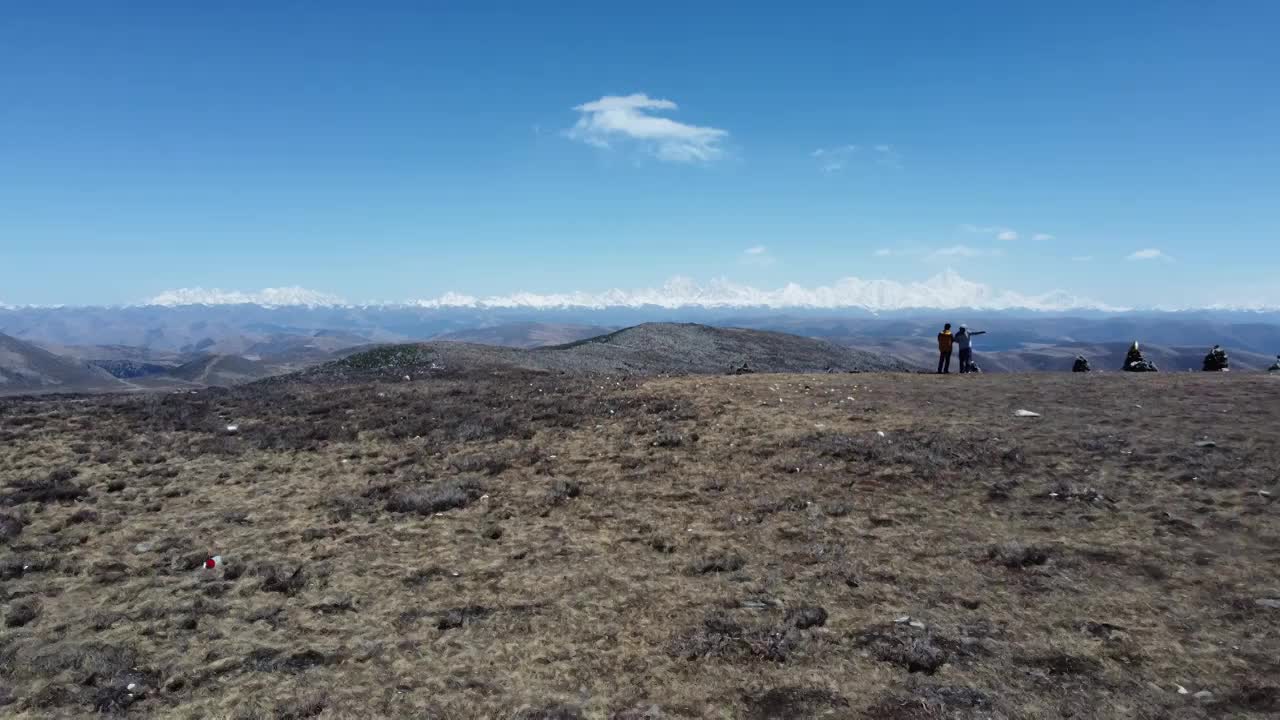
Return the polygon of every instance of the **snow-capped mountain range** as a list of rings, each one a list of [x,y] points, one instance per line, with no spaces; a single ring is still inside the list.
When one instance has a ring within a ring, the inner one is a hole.
[[[807,287],[792,283],[776,289],[762,289],[721,279],[702,284],[683,277],[673,278],[659,287],[627,290],[615,289],[599,292],[538,293],[518,292],[506,295],[478,296],[449,292],[434,298],[397,302],[351,303],[333,294],[297,287],[268,288],[255,292],[229,291],[219,289],[185,288],[163,292],[141,304],[160,306],[257,304],[264,307],[297,306],[315,307],[387,305],[439,309],[507,309],[540,310],[633,308],[654,307],[667,309],[688,308],[830,309],[855,308],[879,312],[923,308],[968,308],[988,310],[1022,309],[1043,311],[1088,310],[1118,313],[1127,309],[1057,291],[1035,296],[997,290],[988,285],[967,280],[948,270],[922,282],[904,282],[845,277],[830,285]]]

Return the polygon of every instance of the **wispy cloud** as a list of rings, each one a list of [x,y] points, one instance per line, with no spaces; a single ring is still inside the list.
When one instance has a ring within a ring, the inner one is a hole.
[[[845,144],[836,146],[816,149],[809,154],[818,161],[820,171],[829,174],[839,173],[855,161],[866,164],[874,163],[878,165],[897,168],[901,166],[901,155],[890,146],[882,144],[869,146],[863,146],[855,144]]]
[[[967,223],[960,226],[961,230],[968,233],[996,236],[1006,233],[1014,233],[1016,237],[1016,231],[1010,228],[1002,226],[981,226]]]
[[[997,257],[1002,255],[1002,250],[996,249],[976,248],[964,245],[957,245],[933,250],[926,255],[926,259],[933,261],[939,260],[959,258]]]
[[[766,266],[771,265],[775,262],[775,258],[770,254],[765,246],[761,245],[757,245],[745,249],[742,254],[741,261],[746,264],[760,266]]]
[[[1159,249],[1151,248],[1137,250],[1126,257],[1131,261],[1149,261],[1153,260],[1170,261],[1173,259]]]
[[[817,159],[822,172],[830,174],[842,171],[846,166],[852,156],[860,150],[858,145],[849,144],[828,148],[820,148],[812,152],[810,156]]]
[[[998,225],[982,226],[967,223],[960,225],[961,230],[967,233],[989,235],[1000,241],[1016,241],[1025,236],[1015,229],[1005,226]],[[1055,239],[1054,235],[1042,232],[1036,232],[1029,236],[1034,241],[1049,241]]]
[[[657,111],[675,111],[678,106],[670,100],[651,98],[642,92],[625,96],[606,96],[573,108],[581,115],[573,127],[565,131],[566,137],[603,149],[611,149],[620,144],[636,144],[663,161],[678,163],[705,163],[718,159],[723,153],[721,143],[729,134],[723,129],[686,124],[653,114]]]

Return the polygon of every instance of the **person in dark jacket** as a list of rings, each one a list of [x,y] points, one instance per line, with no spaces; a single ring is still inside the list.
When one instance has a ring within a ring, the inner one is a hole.
[[[955,335],[955,342],[959,347],[959,351],[960,373],[968,373],[972,371],[972,337],[974,336],[986,334],[986,331],[969,331],[965,325],[961,325]]]
[[[949,374],[954,338],[951,331],[951,323],[946,323],[943,330],[937,337],[940,356],[937,373],[940,374]]]

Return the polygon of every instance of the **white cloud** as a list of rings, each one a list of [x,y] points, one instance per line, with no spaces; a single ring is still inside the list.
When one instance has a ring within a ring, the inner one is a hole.
[[[1035,233],[1032,237],[1032,241],[1049,241],[1055,239],[1055,235],[1044,233]]]
[[[996,257],[1003,254],[999,249],[991,249],[975,248],[964,245],[956,245],[948,247],[936,249],[926,255],[926,259],[931,260],[937,260],[955,258]]]
[[[820,169],[825,173],[832,174],[844,170],[855,157],[864,153],[864,147],[854,144],[847,144],[826,148],[820,148],[811,152],[810,156],[818,160]],[[900,166],[900,156],[891,146],[881,144],[870,146],[865,151],[870,153],[869,159],[863,161],[896,168]]]
[[[165,291],[148,300],[143,304],[168,306],[189,305],[215,305],[254,304],[266,306],[329,306],[346,304],[344,300],[336,295],[294,286],[295,287],[267,288],[257,291],[244,292],[240,291],[227,291],[219,289],[183,288]]]
[[[839,172],[844,169],[851,157],[859,151],[859,146],[850,144],[828,148],[820,148],[811,152],[811,157],[818,159],[822,171],[829,174]]]
[[[761,245],[758,245],[744,249],[741,261],[746,264],[758,266],[766,266],[771,265],[775,262],[775,258],[769,254],[767,248]]]
[[[1137,261],[1156,260],[1171,261],[1172,258],[1158,249],[1152,248],[1149,248],[1136,251],[1127,256],[1127,259],[1131,261]]]
[[[759,289],[721,279],[702,285],[687,278],[673,278],[659,288],[554,294],[517,293],[511,295],[477,298],[452,293],[432,300],[421,300],[413,304],[428,308],[459,307],[542,309],[633,307],[655,306],[665,308],[700,307],[835,308],[864,308],[876,311],[915,308],[1035,309],[1042,310],[1090,309],[1111,310],[1121,309],[1056,291],[1037,296],[996,290],[986,285],[965,280],[953,271],[948,270],[922,282],[905,283],[888,280],[865,280],[855,277],[845,277],[828,286],[806,287],[792,283],[776,289]]]
[[[679,163],[703,163],[712,161],[724,154],[720,144],[728,135],[727,131],[716,128],[691,125],[654,115],[654,111],[677,110],[677,104],[669,100],[650,98],[644,93],[623,96],[608,96],[574,107],[582,115],[573,127],[564,132],[567,137],[599,148],[610,149],[617,143],[636,143],[663,161]]]
[[[873,254],[877,257],[888,257],[892,255],[893,251],[887,248],[882,248],[876,250]]]
[[[962,224],[960,227],[964,232],[976,234],[989,235],[1001,240],[1017,240],[1018,234],[1014,229],[1002,226],[979,226],[971,224]]]
[[[1091,256],[1075,256],[1070,259],[1074,262],[1092,262],[1094,259],[1094,257],[1090,255]]]

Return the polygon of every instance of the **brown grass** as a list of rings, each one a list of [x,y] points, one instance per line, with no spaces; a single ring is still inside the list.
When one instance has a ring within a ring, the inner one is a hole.
[[[77,717],[93,714],[190,718],[1142,718],[1275,717],[1280,705],[1280,611],[1256,601],[1280,596],[1280,379],[1258,376],[992,376],[824,375],[634,379],[507,374],[404,383],[252,387],[196,394],[0,401],[0,716]],[[225,565],[207,572],[202,561],[216,553]],[[1018,407],[1041,412],[1042,418],[1014,418]]]

